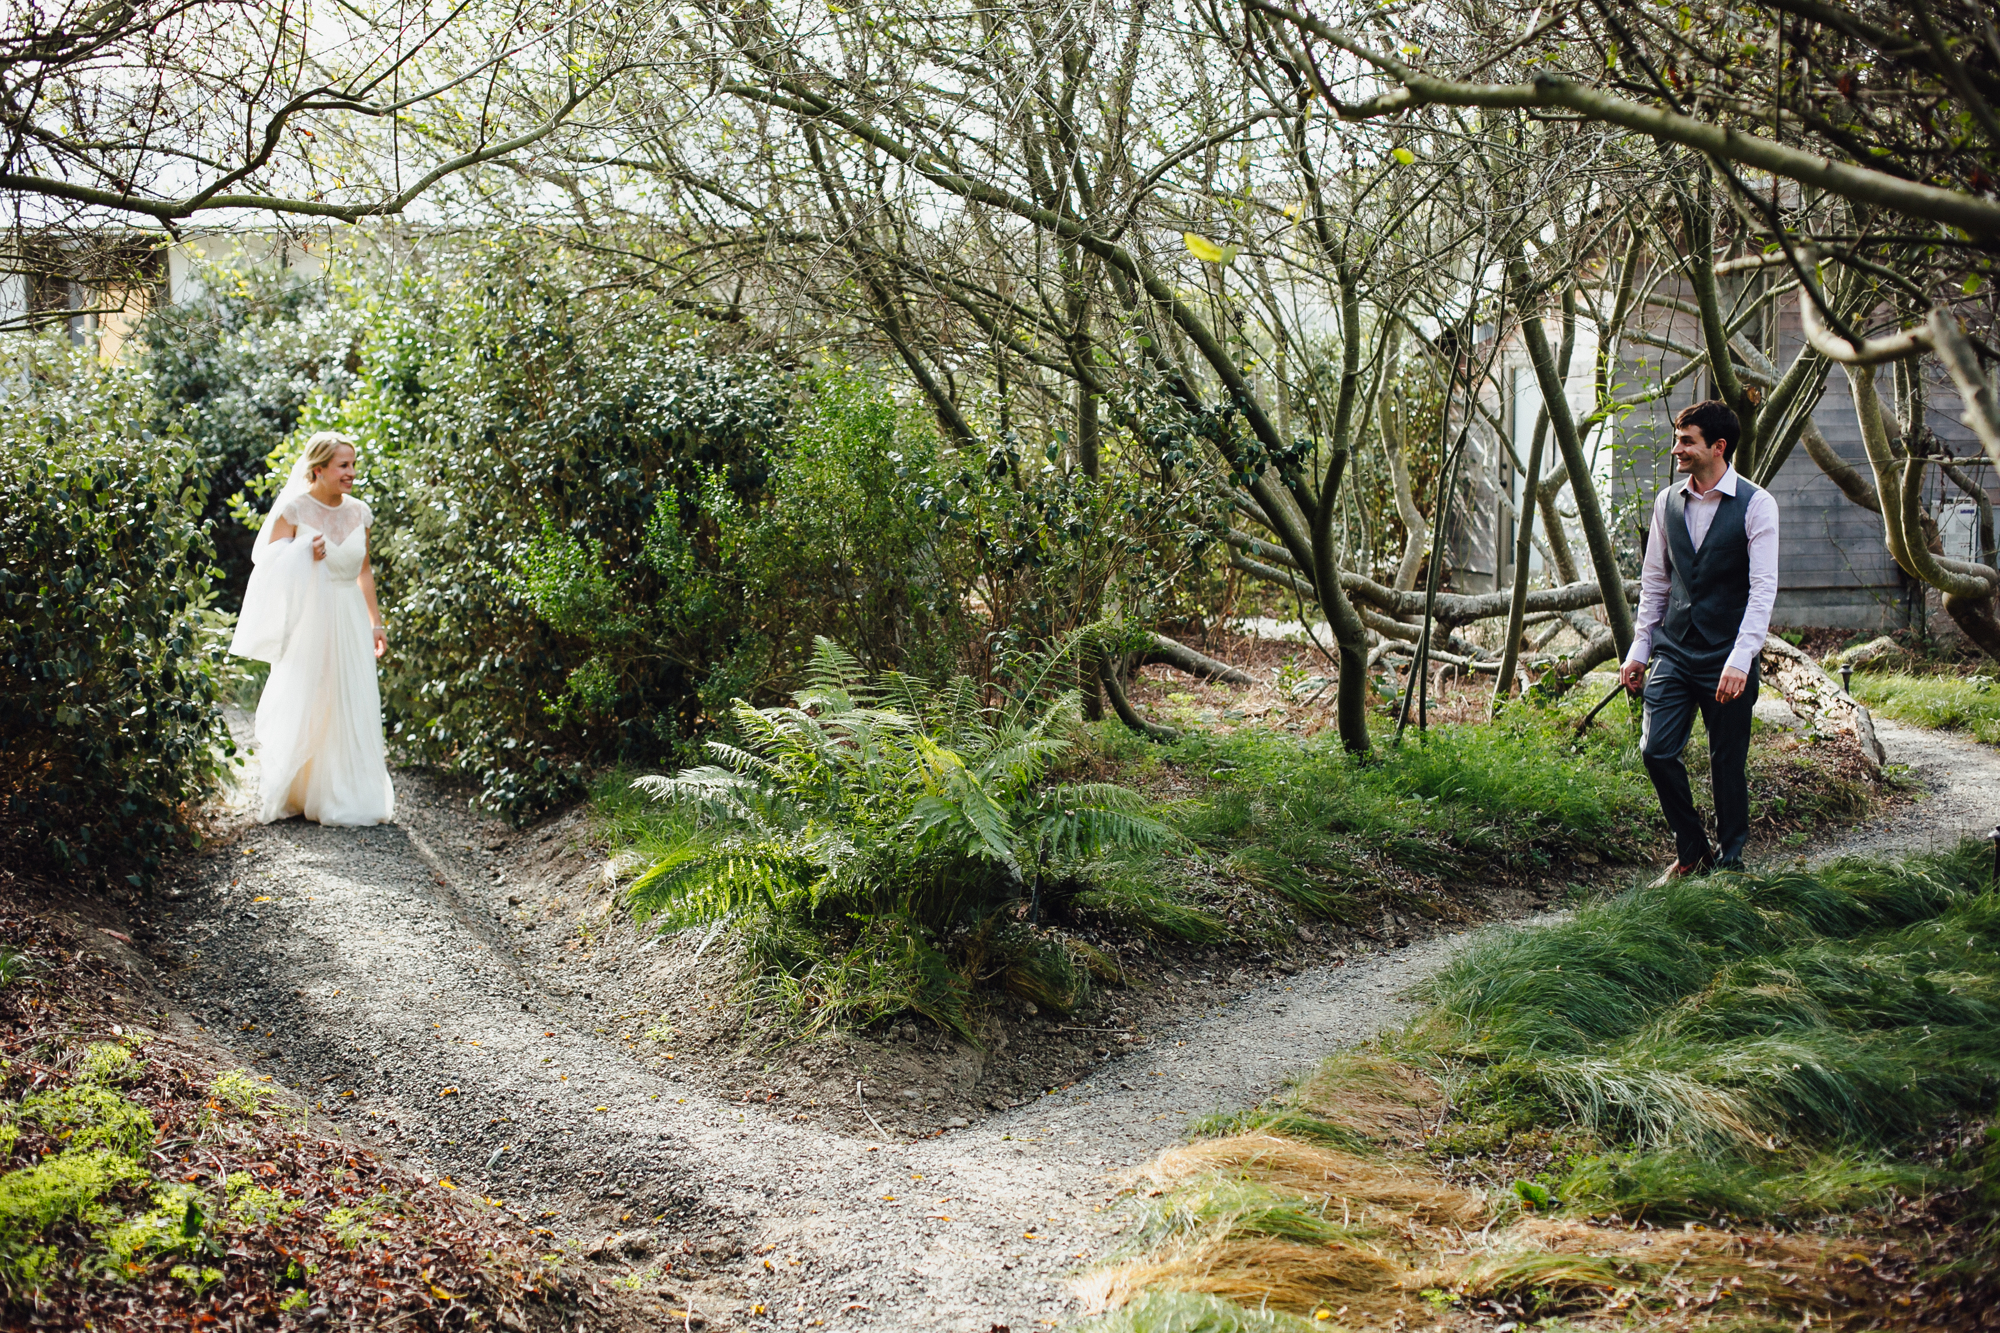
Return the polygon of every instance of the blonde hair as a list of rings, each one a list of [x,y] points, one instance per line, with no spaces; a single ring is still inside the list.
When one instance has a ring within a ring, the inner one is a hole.
[[[318,470],[330,463],[336,448],[343,445],[358,452],[353,440],[344,434],[334,431],[324,431],[313,434],[306,442],[304,454],[306,475],[309,482],[316,481]]]

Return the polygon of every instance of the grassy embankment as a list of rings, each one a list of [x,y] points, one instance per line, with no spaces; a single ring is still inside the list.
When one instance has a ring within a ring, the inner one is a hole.
[[[795,1028],[868,1023],[910,1011],[965,1033],[973,1011],[1006,993],[1064,1013],[1084,1004],[1093,985],[1125,979],[1162,942],[1296,951],[1300,923],[1325,919],[1367,929],[1385,911],[1449,919],[1460,912],[1466,885],[1646,859],[1659,852],[1656,808],[1622,709],[1577,741],[1570,730],[1582,700],[1555,711],[1515,708],[1500,721],[1441,726],[1357,761],[1328,734],[1309,739],[1253,723],[1227,732],[1190,730],[1177,744],[1154,746],[1117,727],[1051,722],[1042,732],[1045,788],[1138,792],[1145,801],[1120,808],[1156,820],[1161,835],[1093,846],[1017,840],[1019,875],[993,860],[994,839],[944,857],[914,830],[942,820],[918,813],[959,759],[975,777],[1019,719],[967,732],[962,719],[842,732],[841,714],[820,712],[829,736],[752,744],[759,757],[730,759],[763,792],[754,818],[687,799],[657,801],[617,774],[597,787],[594,806],[605,837],[631,873],[668,866],[679,876],[669,892],[652,887],[640,909],[672,926],[726,921],[743,947],[745,997]],[[1752,766],[1759,832],[1778,838],[1865,812],[1871,796],[1852,755],[1761,731]],[[678,868],[721,851],[762,856],[772,878],[745,877],[730,895]],[[1027,793],[1009,788],[1001,807],[1020,809]]]
[[[1988,744],[2000,745],[2000,686],[1991,675],[1912,675],[1897,673],[1857,672],[1851,680],[1854,695],[1882,716],[1940,730],[1963,731]]]
[[[1995,1151],[1979,1131],[2000,1084],[2000,905],[1988,847],[1970,843],[1951,853],[1892,862],[1842,861],[1808,874],[1722,875],[1624,894],[1552,927],[1491,935],[1429,983],[1427,1013],[1400,1034],[1329,1061],[1285,1095],[1253,1111],[1196,1125],[1197,1139],[1147,1168],[1127,1253],[1081,1280],[1086,1298],[1117,1311],[1104,1328],[1199,1330],[1365,1327],[1461,1312],[1518,1320],[1563,1316],[1660,1326],[1803,1327],[1806,1317],[1875,1328],[1884,1316],[1976,1308],[1992,1250],[1983,1240]],[[1947,1237],[1937,1251],[1920,1250],[1927,1233]]]

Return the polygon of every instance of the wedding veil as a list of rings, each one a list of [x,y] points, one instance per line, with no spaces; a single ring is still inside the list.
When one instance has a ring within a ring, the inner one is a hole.
[[[274,663],[280,658],[312,592],[312,562],[309,544],[295,542],[273,546],[270,535],[275,521],[292,501],[310,488],[306,455],[301,453],[262,522],[252,552],[253,567],[230,649],[233,654]]]

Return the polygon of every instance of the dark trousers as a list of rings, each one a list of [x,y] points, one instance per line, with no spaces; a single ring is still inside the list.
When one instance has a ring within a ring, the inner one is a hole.
[[[1675,838],[1678,861],[1683,865],[1740,867],[1748,829],[1748,797],[1745,767],[1754,705],[1759,691],[1759,674],[1754,664],[1742,695],[1724,705],[1714,698],[1722,667],[1691,668],[1671,656],[1654,655],[1645,686],[1641,754]],[[1696,712],[1700,712],[1709,740],[1712,786],[1719,848],[1712,851],[1702,821],[1695,808],[1682,756]]]

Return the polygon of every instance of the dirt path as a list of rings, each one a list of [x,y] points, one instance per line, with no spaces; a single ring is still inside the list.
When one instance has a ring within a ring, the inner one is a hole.
[[[1074,1312],[1063,1278],[1116,1244],[1113,1176],[1180,1138],[1191,1114],[1253,1103],[1328,1050],[1369,1036],[1412,1012],[1398,996],[1444,961],[1467,937],[1447,936],[1239,992],[1073,1086],[932,1140],[866,1142],[697,1091],[675,1075],[644,1066],[623,1038],[518,970],[513,945],[447,840],[466,817],[450,800],[406,778],[398,826],[334,831],[296,821],[251,829],[237,846],[192,864],[166,933],[192,963],[174,989],[192,1021],[369,1142],[550,1228],[551,1237],[594,1242],[615,1228],[625,1263],[665,1249],[664,1303],[737,1328],[1021,1329]],[[1844,839],[1841,851],[1913,846],[2000,819],[2000,753],[1973,742],[1883,723],[1892,761],[1910,764],[1934,791],[1893,819]]]

